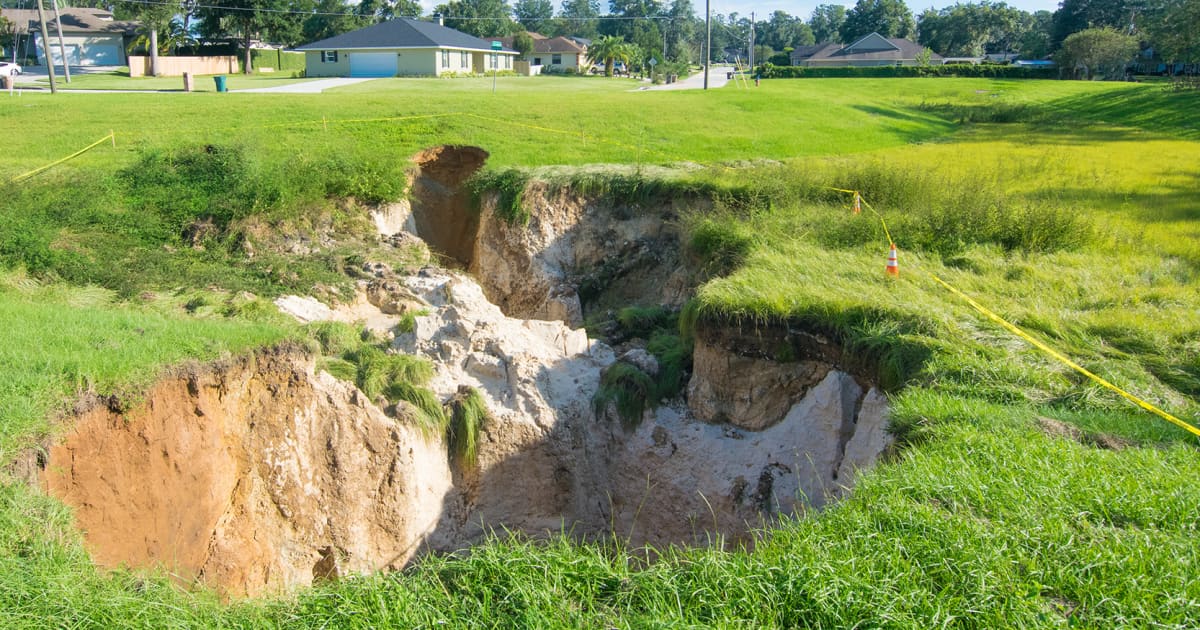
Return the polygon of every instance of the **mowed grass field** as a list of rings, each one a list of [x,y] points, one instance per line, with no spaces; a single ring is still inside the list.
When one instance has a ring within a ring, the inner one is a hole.
[[[154,572],[99,572],[91,567],[64,508],[22,485],[5,481],[0,491],[0,625],[19,627],[427,627],[1193,627],[1200,626],[1199,455],[1195,438],[1085,380],[988,321],[931,279],[940,277],[1112,381],[1194,423],[1200,409],[1200,96],[1143,85],[938,79],[767,81],[759,89],[639,94],[631,81],[502,79],[493,98],[490,80],[387,80],[317,95],[25,95],[0,110],[6,125],[26,130],[0,161],[4,178],[48,162],[115,130],[118,140],[8,192],[0,211],[0,254],[9,266],[41,267],[36,281],[12,269],[0,289],[0,329],[11,338],[0,358],[0,410],[5,456],[46,429],[45,416],[77,390],[112,391],[144,383],[158,367],[188,356],[207,358],[302,334],[257,304],[199,292],[209,285],[269,294],[287,283],[230,253],[160,253],[179,244],[158,198],[134,182],[139,172],[179,195],[189,180],[166,177],[154,164],[194,158],[193,146],[242,147],[215,156],[250,173],[187,197],[189,209],[262,203],[253,211],[291,217],[344,190],[387,199],[410,154],[434,143],[471,143],[489,150],[491,168],[604,163],[694,165],[660,189],[702,182],[751,200],[684,218],[690,253],[721,273],[699,289],[698,314],[731,325],[781,319],[822,329],[872,363],[893,388],[894,423],[904,448],[860,482],[851,498],[825,512],[766,532],[753,552],[719,549],[665,550],[660,563],[644,568],[619,540],[596,546],[502,538],[460,557],[432,558],[406,572],[352,579],[273,601],[226,604],[204,589],[181,590]],[[828,187],[860,189],[901,248],[901,278],[883,277],[886,237],[874,214],[850,215],[848,200]],[[1080,428],[1080,440],[1048,435],[1043,417]],[[67,343],[71,328],[89,332]]]

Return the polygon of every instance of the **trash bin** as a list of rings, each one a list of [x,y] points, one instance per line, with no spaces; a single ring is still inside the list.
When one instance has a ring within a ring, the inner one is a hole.
[[[227,91],[227,77],[222,75],[214,76],[216,91],[222,93]]]

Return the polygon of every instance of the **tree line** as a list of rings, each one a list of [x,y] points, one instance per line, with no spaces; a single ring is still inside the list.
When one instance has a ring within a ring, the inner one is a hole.
[[[981,57],[989,54],[1028,59],[1054,59],[1089,76],[1098,72],[1110,75],[1139,51],[1149,48],[1165,63],[1200,64],[1200,0],[1062,0],[1057,11],[1027,12],[997,1],[968,2],[915,13],[901,0],[859,0],[851,9],[835,4],[818,5],[806,19],[778,10],[755,19],[736,13],[712,15],[712,60],[749,59],[787,65],[794,49],[827,42],[849,43],[872,32],[911,39],[946,57]],[[422,17],[423,11],[417,0],[194,0],[100,0],[90,5],[113,10],[119,19],[139,19],[146,35],[145,46],[154,53],[167,53],[209,42],[238,42],[249,64],[249,48],[254,39],[288,47],[318,40],[397,17]],[[533,31],[549,37],[564,35],[588,39],[609,38],[626,44],[622,58],[682,64],[702,61],[706,29],[691,0],[610,0],[603,9],[599,0],[563,0],[557,8],[551,0],[449,0],[432,10],[448,26],[479,37],[498,37]]]

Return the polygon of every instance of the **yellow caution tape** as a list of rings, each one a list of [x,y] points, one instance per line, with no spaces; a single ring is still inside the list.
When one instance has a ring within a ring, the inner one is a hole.
[[[829,189],[835,191],[853,195],[877,217],[881,223],[888,241],[889,247],[894,247],[895,244],[890,234],[889,229],[883,216],[870,205],[860,191],[829,187]]]
[[[928,276],[950,292],[962,299],[979,312],[994,322],[1070,368],[1146,410],[1199,437],[1200,429],[1182,420],[1144,400],[1133,395],[1083,367],[1066,356],[985,307],[955,287],[933,274],[926,272]],[[858,191],[830,188],[835,191],[856,195],[869,210],[880,220],[890,245],[895,247],[884,218],[862,196]]]
[[[1200,430],[1184,421],[1129,393],[1076,363],[1069,358],[983,306],[961,291],[931,273],[927,275],[952,293],[961,298],[982,314],[1009,331],[1023,339],[1050,356],[1104,387],[1116,393],[1144,409],[1188,431],[1196,436],[1200,436]]]
[[[17,183],[30,178],[49,169],[72,159],[107,141],[111,141],[115,148],[115,133],[111,131],[108,135],[80,150],[70,155],[51,163],[16,176],[11,179],[9,183]]]

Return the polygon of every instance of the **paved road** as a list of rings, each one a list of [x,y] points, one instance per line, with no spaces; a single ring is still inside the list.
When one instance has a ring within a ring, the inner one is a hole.
[[[307,94],[320,93],[326,89],[346,86],[373,80],[369,78],[332,78],[272,87],[231,90],[236,93],[300,93]]]
[[[655,85],[639,88],[640,91],[704,89],[704,72],[699,72],[695,74],[670,84]],[[733,66],[710,66],[709,75],[709,88],[719,88],[728,84],[727,73],[733,71]]]

